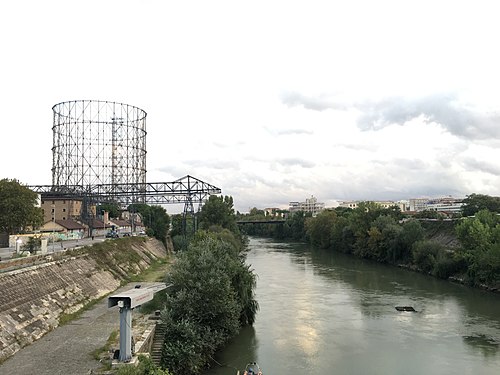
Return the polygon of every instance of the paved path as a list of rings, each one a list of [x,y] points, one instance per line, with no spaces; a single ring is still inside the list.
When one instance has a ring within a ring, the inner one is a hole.
[[[13,356],[0,365],[0,375],[7,375],[68,375],[89,374],[91,370],[100,368],[101,364],[90,356],[92,351],[103,347],[112,332],[119,329],[119,307],[107,308],[107,298],[104,298],[90,310],[84,312],[80,318],[50,332],[34,343],[22,349]],[[131,289],[137,283],[133,283],[118,290],[119,291]],[[141,282],[145,287],[148,283]]]

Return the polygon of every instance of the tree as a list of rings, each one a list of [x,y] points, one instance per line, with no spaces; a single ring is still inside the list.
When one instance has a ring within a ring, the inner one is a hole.
[[[10,234],[25,230],[28,226],[37,227],[43,224],[43,214],[42,209],[36,206],[38,198],[37,194],[25,186],[21,185],[17,180],[3,179],[0,182],[0,229]]]
[[[331,245],[332,228],[333,228],[336,218],[336,213],[333,211],[323,211],[317,215],[317,217],[313,218],[307,222],[306,227],[306,232],[312,244],[321,248],[326,249],[330,247]]]
[[[30,236],[27,242],[23,245],[21,250],[24,251],[22,252],[27,251],[31,254],[33,254],[40,250],[41,246],[41,238],[37,237]]]
[[[479,251],[485,251],[491,245],[492,235],[492,228],[488,224],[488,223],[481,220],[482,215],[478,215],[479,217],[465,219],[456,226],[456,230],[457,236],[465,250],[474,252]]]
[[[208,229],[212,226],[220,226],[229,230],[235,233],[239,232],[236,222],[236,218],[233,205],[233,198],[230,196],[221,196],[211,195],[202,207],[200,214],[200,220],[199,225],[201,229]]]
[[[167,276],[166,283],[175,285],[168,291],[167,306],[162,313],[162,319],[167,327],[161,365],[177,375],[199,374],[220,347],[238,332],[240,326],[253,323],[258,306],[254,296],[256,277],[240,256],[239,249],[231,244],[237,240],[230,231],[226,229],[219,233],[210,233],[202,230],[196,234],[187,251],[180,253],[170,272]],[[227,238],[233,235],[233,240]],[[221,237],[228,239],[221,241]]]
[[[304,241],[306,238],[306,224],[305,226],[306,219],[312,217],[311,213],[306,213],[302,211],[299,211],[292,214],[288,217],[286,221],[283,229],[285,236],[292,239],[296,241]]]
[[[398,240],[400,245],[398,254],[396,252],[393,262],[402,261],[406,263],[410,262],[412,258],[412,249],[414,244],[419,241],[423,240],[424,236],[424,230],[420,222],[416,220],[411,220],[404,223]]]
[[[481,210],[486,209],[492,212],[499,213],[500,211],[500,197],[494,197],[486,195],[480,194],[472,194],[463,200],[462,212],[463,216],[473,216],[477,212]]]
[[[119,218],[121,213],[121,211],[120,207],[118,203],[103,203],[97,207],[97,211],[98,213],[102,213],[104,211],[108,212],[110,218]]]
[[[128,207],[129,211],[133,212],[137,212],[141,214],[143,222],[148,228],[148,235],[153,236],[164,243],[166,242],[166,240],[170,224],[170,218],[166,211],[163,207],[159,206],[152,206],[145,204],[133,204]]]

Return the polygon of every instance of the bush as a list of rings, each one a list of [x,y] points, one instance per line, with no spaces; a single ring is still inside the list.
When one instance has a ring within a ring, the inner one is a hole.
[[[175,286],[169,290],[167,298],[167,308],[162,311],[162,318],[166,325],[167,329],[162,357],[162,365],[178,375],[198,374],[206,367],[217,349],[221,348],[229,339],[238,333],[240,326],[254,322],[258,306],[254,296],[256,277],[240,256],[240,251],[231,232],[224,229],[217,233],[197,232],[187,251],[180,253],[167,278],[166,282]]]
[[[438,258],[434,268],[433,273],[437,278],[447,279],[451,276],[455,275],[461,272],[466,271],[467,267],[465,260],[462,256],[443,251],[438,254]]]
[[[157,367],[150,358],[140,354],[139,359],[139,365],[137,366],[131,365],[127,365],[119,368],[115,375],[171,375],[168,370],[163,370]]]
[[[434,269],[436,264],[439,253],[444,251],[444,247],[436,242],[426,241],[419,241],[414,244],[413,249],[413,260],[415,265],[422,271],[427,273],[431,273]]]

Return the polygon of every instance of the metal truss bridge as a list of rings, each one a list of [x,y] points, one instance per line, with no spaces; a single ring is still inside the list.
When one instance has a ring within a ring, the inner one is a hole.
[[[59,186],[49,185],[37,185],[29,186],[30,189],[37,193],[41,194],[46,198],[54,197],[63,198],[86,198],[96,203],[115,201],[120,203],[124,206],[134,203],[163,204],[185,204],[202,203],[211,195],[221,193],[221,189],[189,175],[171,182],[132,183],[114,184],[99,184],[86,186],[80,185],[63,185]]]

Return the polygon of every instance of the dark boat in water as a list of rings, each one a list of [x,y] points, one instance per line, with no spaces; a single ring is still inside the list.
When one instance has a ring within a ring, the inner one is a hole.
[[[394,308],[398,311],[415,312],[417,311],[411,306],[397,306]]]

